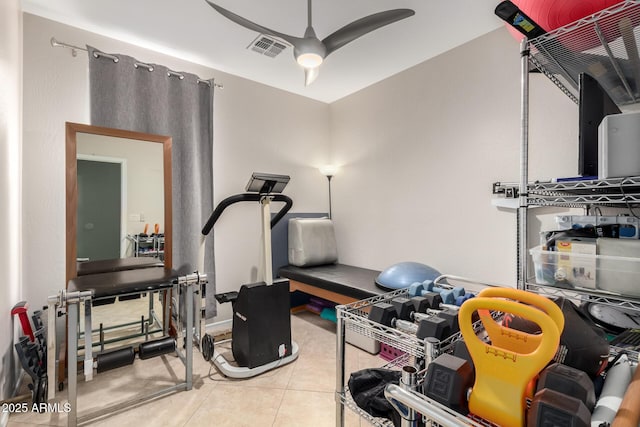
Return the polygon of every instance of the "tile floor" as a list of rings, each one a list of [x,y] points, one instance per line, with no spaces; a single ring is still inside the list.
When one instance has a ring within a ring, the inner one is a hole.
[[[335,324],[307,311],[292,315],[292,337],[300,346],[298,359],[294,362],[251,379],[236,380],[223,377],[212,364],[204,360],[198,351],[194,351],[194,388],[190,391],[176,393],[92,422],[88,425],[105,426],[265,426],[334,426],[336,405],[334,400],[336,361],[336,345]],[[94,376],[94,380],[86,383],[79,376],[78,387],[78,416],[81,417],[104,406],[166,387],[184,376],[184,367],[177,357],[171,355],[145,360],[137,360],[133,365],[113,370]],[[25,413],[10,415],[8,427],[66,426],[67,421],[65,413]],[[346,371],[350,372],[369,367],[381,366],[385,363],[382,359],[347,344]],[[345,409],[346,426],[369,425],[350,410]],[[66,390],[56,395],[56,401],[62,403],[66,401]],[[96,307],[93,316],[99,318],[100,314]]]

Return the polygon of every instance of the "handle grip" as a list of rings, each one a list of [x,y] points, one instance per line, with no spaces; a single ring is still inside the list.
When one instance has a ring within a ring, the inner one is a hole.
[[[560,333],[562,333],[564,326],[564,315],[558,305],[548,298],[534,293],[513,288],[497,287],[489,287],[491,288],[486,288],[479,292],[478,296],[483,297],[506,298],[528,304],[543,310],[556,324]]]
[[[494,345],[502,348],[518,350],[525,353],[529,352],[538,347],[541,339],[540,334],[531,334],[506,327],[497,323],[491,316],[488,310],[477,310],[481,319],[484,327]],[[496,287],[482,289],[477,296],[482,297],[506,298],[528,304],[543,311],[553,320],[561,335],[564,328],[564,316],[561,309],[551,300],[543,296],[522,290],[512,288]]]
[[[208,235],[213,228],[215,224],[222,214],[225,209],[233,204],[240,202],[259,202],[264,197],[269,197],[272,201],[283,202],[286,204],[271,220],[270,225],[272,229],[284,216],[291,208],[293,204],[292,199],[282,194],[266,195],[268,196],[256,193],[243,193],[228,197],[221,201],[216,207],[203,227],[201,232],[204,236]]]

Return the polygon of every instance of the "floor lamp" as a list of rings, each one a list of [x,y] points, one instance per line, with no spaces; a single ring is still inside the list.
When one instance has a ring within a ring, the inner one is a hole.
[[[331,181],[332,177],[336,174],[337,170],[337,166],[331,165],[326,165],[319,168],[320,172],[327,177],[328,181],[329,209],[329,218],[332,219],[332,207],[331,186]]]

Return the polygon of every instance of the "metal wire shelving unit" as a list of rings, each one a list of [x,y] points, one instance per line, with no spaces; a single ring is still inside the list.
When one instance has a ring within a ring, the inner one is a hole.
[[[637,27],[640,23],[640,0],[626,0],[592,15],[528,41],[524,40],[521,47],[522,64],[522,125],[520,161],[521,173],[518,189],[519,204],[518,213],[518,288],[527,289],[528,271],[527,212],[530,207],[547,206],[590,209],[596,207],[632,208],[640,206],[640,177],[630,177],[601,180],[558,182],[528,182],[528,152],[529,146],[528,131],[529,73],[531,64],[544,74],[575,102],[579,102],[579,74],[585,72],[593,76],[620,108],[640,103],[640,32]]]
[[[530,207],[543,206],[585,208],[587,212],[594,207],[634,208],[640,206],[640,176],[609,179],[559,182],[528,182],[528,135],[529,65],[533,65],[554,83],[575,102],[579,103],[579,74],[586,72],[593,76],[618,106],[624,108],[640,103],[640,28],[640,0],[626,0],[590,16],[531,40],[523,42],[521,47],[522,61],[522,92],[521,177],[518,188],[520,206],[518,210],[518,287],[550,297],[562,296],[579,302],[584,301],[612,306],[640,312],[640,298],[618,294],[597,289],[562,288],[556,285],[542,285],[535,282],[528,270],[527,212]],[[515,188],[509,184],[496,183],[494,193],[504,193]],[[637,364],[638,352],[611,347],[612,355],[624,350]]]
[[[420,340],[415,335],[368,320],[368,311],[374,304],[388,302],[399,297],[410,297],[408,289],[401,289],[353,303],[336,307],[337,321],[336,417],[336,426],[344,426],[344,407],[348,408],[356,412],[363,419],[375,426],[392,426],[389,420],[372,417],[356,405],[351,397],[348,386],[345,382],[345,340],[346,330],[350,330],[400,350],[404,354],[385,366],[390,369],[399,369],[407,365],[415,365],[417,360],[423,359],[426,366],[440,354],[453,351],[455,343],[463,338],[459,332],[441,341],[431,338]],[[400,399],[407,399],[410,404],[416,404],[422,408],[419,412],[427,424],[433,427],[474,426],[491,426],[491,424],[479,419],[474,420],[453,411],[419,393],[398,389],[394,391]],[[454,287],[446,281],[471,283],[467,290],[475,293],[485,287],[494,284],[480,283],[459,276],[444,275],[437,278],[434,282],[437,286],[447,289]],[[478,320],[474,325],[475,332],[481,332],[482,326]],[[497,319],[502,313],[496,312],[491,315]]]
[[[519,186],[520,207],[518,211],[518,287],[550,297],[562,296],[578,302],[587,301],[636,311],[640,311],[640,298],[622,295],[595,289],[568,289],[553,285],[537,284],[528,271],[527,256],[527,211],[529,207],[544,206],[585,208],[587,212],[594,207],[634,208],[640,206],[640,176],[609,179],[559,182],[528,182],[528,134],[529,64],[533,65],[554,83],[575,102],[579,103],[579,74],[585,72],[595,77],[611,98],[620,108],[640,103],[640,54],[638,50],[640,39],[640,0],[626,0],[590,16],[531,40],[522,43],[522,93],[521,178]],[[638,362],[638,352],[623,350],[612,346],[611,353],[626,352],[633,361]]]

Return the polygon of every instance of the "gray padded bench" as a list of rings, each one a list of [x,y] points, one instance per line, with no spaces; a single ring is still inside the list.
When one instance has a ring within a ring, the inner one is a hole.
[[[294,218],[289,220],[288,229],[288,257],[289,265],[279,268],[278,276],[289,279],[291,292],[298,291],[342,305],[383,294],[384,290],[376,286],[375,280],[380,272],[375,270],[337,263],[337,250],[332,221],[326,218]],[[378,342],[370,338],[355,333],[347,328],[346,335],[346,341],[374,354],[378,353],[380,347]]]

